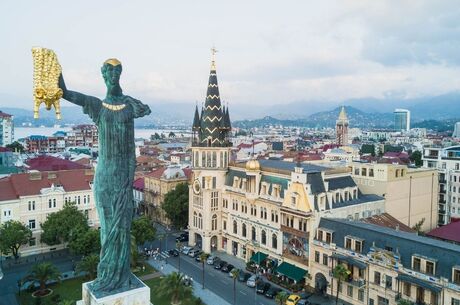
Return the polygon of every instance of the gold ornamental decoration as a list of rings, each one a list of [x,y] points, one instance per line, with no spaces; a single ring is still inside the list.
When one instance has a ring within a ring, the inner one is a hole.
[[[54,106],[57,120],[61,120],[60,99],[63,95],[63,91],[59,86],[59,77],[62,71],[56,55],[53,50],[39,47],[34,47],[32,50],[34,69],[34,74],[33,78],[34,82],[33,94],[34,102],[34,117],[36,120],[39,116],[39,107],[41,103],[45,103],[46,109],[49,110]]]

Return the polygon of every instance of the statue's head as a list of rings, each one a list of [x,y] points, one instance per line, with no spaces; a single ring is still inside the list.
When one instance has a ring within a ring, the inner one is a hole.
[[[122,71],[122,66],[120,61],[114,58],[112,58],[105,61],[101,69],[102,74],[105,82],[108,88],[112,88],[119,85],[120,76]]]

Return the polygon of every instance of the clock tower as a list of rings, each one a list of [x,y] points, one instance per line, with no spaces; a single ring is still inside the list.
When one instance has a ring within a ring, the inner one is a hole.
[[[192,162],[193,180],[189,192],[189,244],[199,246],[204,252],[209,253],[222,248],[222,223],[221,219],[222,207],[222,192],[228,167],[232,143],[230,142],[231,126],[228,107],[222,105],[220,97],[217,79],[215,60],[216,48],[211,48],[212,54],[211,66],[205,102],[200,113],[196,105],[192,129],[193,133],[192,140]]]

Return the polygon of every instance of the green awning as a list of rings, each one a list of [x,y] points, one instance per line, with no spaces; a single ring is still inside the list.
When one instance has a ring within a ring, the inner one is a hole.
[[[400,274],[397,276],[397,280],[413,284],[423,288],[431,291],[437,293],[441,292],[442,288],[438,286],[431,282],[414,277],[408,274]]]
[[[260,265],[268,256],[267,254],[260,252],[256,252],[258,253],[253,254],[250,260],[258,265]]]
[[[304,277],[307,272],[306,270],[300,268],[288,263],[284,262],[280,265],[279,265],[275,272],[277,272],[297,282],[301,281]]]

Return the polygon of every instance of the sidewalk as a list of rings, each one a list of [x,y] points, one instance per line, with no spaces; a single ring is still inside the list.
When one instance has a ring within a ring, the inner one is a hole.
[[[62,249],[64,250],[59,250],[38,254],[21,257],[16,260],[13,258],[3,259],[2,264],[3,270],[6,270],[29,264],[35,265],[34,264],[46,261],[50,261],[60,259],[78,261],[80,257],[71,255],[67,249]]]
[[[193,281],[193,294],[201,299],[205,304],[210,305],[232,305],[227,302],[217,295],[208,289],[203,289],[200,283]],[[174,267],[161,261],[151,259],[147,261],[151,266],[155,268],[165,275],[171,274],[173,272],[177,272],[177,269]]]
[[[241,270],[245,270],[246,266],[246,264],[243,259],[237,257],[226,253],[221,251],[215,251],[211,254],[217,256],[222,260],[227,262],[227,263],[231,264],[236,268],[240,269]]]

